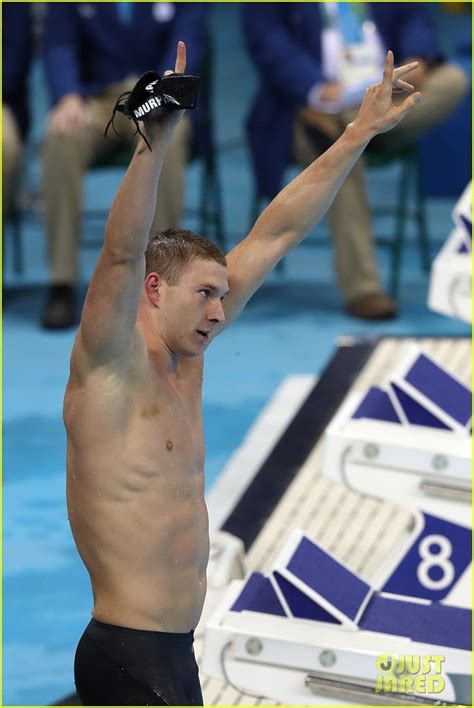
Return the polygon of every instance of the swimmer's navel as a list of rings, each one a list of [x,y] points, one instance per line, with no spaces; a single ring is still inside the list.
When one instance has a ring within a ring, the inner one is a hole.
[[[173,448],[173,443],[169,440],[167,440],[165,444],[166,449],[169,451],[171,451]]]
[[[141,411],[141,417],[145,419],[149,419],[155,417],[159,412],[158,406],[154,405],[148,408],[143,408]]]

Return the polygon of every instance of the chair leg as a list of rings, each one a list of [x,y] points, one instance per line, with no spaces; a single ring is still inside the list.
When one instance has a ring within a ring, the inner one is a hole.
[[[199,212],[200,217],[199,230],[201,234],[205,235],[208,226],[209,216],[209,175],[210,169],[209,163],[210,159],[206,156],[203,162],[203,171],[201,183],[201,188]]]
[[[395,225],[395,232],[393,242],[389,292],[394,299],[397,300],[399,286],[401,259],[404,246],[407,215],[407,201],[409,190],[411,167],[409,161],[403,163],[399,184],[399,191],[396,214]]]
[[[6,254],[5,242],[6,244],[5,231],[5,223],[2,223],[2,278],[4,281],[5,256]]]
[[[16,211],[12,220],[13,251],[13,261],[15,274],[20,275],[23,271],[23,248],[21,222],[21,212]]]
[[[203,162],[203,170],[201,186],[201,194],[199,206],[199,214],[200,218],[199,225],[199,229],[200,233],[205,234],[208,228],[209,222],[209,202],[210,180],[209,174],[212,168],[210,164],[211,158],[206,156]]]
[[[22,219],[20,210],[15,206],[12,210],[7,221],[10,225],[12,248],[14,273],[18,275],[22,274],[23,270],[23,249],[22,236],[21,219]],[[4,237],[2,240],[2,273],[3,271],[6,254],[6,249],[5,228],[3,228],[4,233]]]
[[[221,248],[225,249],[226,244],[226,240],[223,219],[223,211],[222,198],[216,163],[213,155],[210,154],[204,158],[203,168],[204,172],[202,182],[200,204],[200,232],[204,234],[212,227],[214,239]]]
[[[420,252],[422,267],[425,272],[429,272],[431,265],[431,261],[430,244],[427,230],[426,213],[426,204],[423,186],[421,164],[417,156],[415,160],[416,200],[415,217],[418,229],[418,243]]]
[[[226,236],[224,224],[224,213],[222,195],[220,177],[219,179],[218,164],[213,156],[212,186],[214,209],[215,235],[217,242],[224,251],[226,247]]]

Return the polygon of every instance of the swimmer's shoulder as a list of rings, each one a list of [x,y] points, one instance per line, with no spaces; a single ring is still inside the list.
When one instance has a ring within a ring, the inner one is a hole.
[[[78,331],[71,355],[69,376],[64,397],[63,414],[64,421],[69,432],[74,429],[77,431],[77,424],[82,429],[101,425],[104,420],[114,427],[123,424],[133,408],[135,399],[134,389],[142,391],[146,374],[146,349],[139,335],[131,348],[132,355],[127,362],[118,361],[102,362],[98,365],[90,360],[81,340],[81,333]]]
[[[126,356],[95,357],[89,353],[84,341],[81,327],[79,327],[76,335],[71,354],[70,361],[70,371],[71,377],[85,378],[100,371],[107,372],[107,375],[114,372],[118,375],[129,375],[132,370],[145,364],[147,357],[147,350],[141,334],[137,326],[135,327],[131,335],[130,347]],[[100,336],[100,330],[97,335]]]

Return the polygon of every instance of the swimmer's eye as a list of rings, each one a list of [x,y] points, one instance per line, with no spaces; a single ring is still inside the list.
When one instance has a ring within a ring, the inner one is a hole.
[[[204,289],[200,290],[199,293],[203,295],[204,298],[208,298],[210,295],[210,290]]]

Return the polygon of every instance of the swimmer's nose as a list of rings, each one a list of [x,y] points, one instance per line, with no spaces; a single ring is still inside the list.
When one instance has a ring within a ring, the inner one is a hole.
[[[225,321],[225,314],[222,301],[218,300],[214,303],[210,314],[208,317],[211,321],[213,321],[217,323]]]

